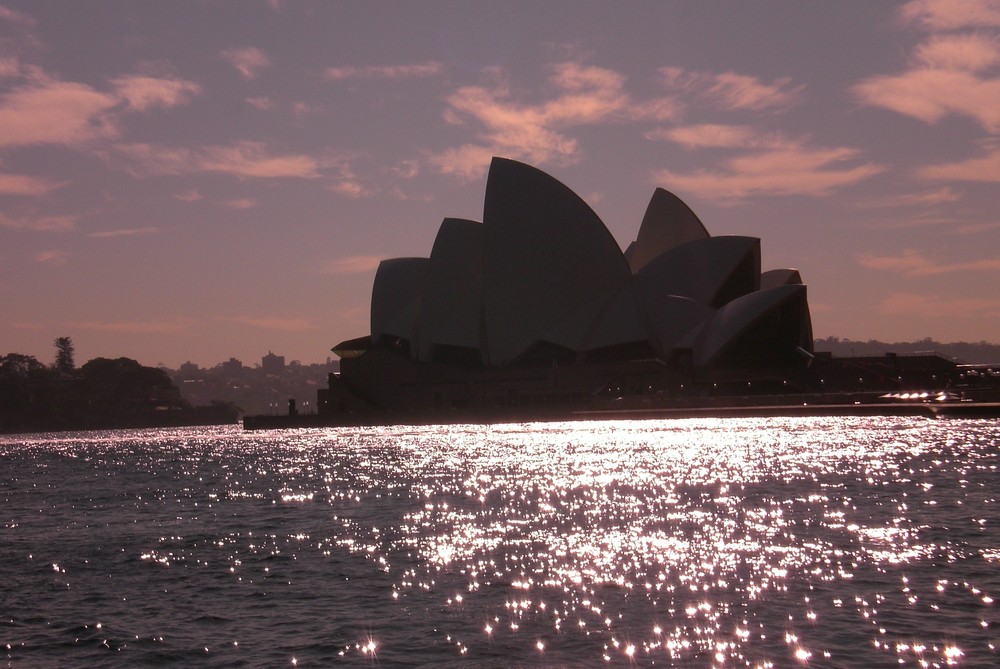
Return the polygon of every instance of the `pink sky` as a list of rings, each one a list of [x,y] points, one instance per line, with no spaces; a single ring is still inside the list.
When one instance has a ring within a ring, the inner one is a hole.
[[[320,1],[0,2],[0,353],[21,352],[51,363],[55,337],[72,336],[80,363],[97,356],[134,358],[145,364],[218,363],[234,355],[250,365],[269,351],[306,363],[322,361],[340,340],[367,334],[371,283],[380,258],[428,255],[443,217],[480,219],[488,159],[496,154],[534,164],[582,195],[624,247],[634,238],[650,195],[660,185],[688,202],[712,233],[760,236],[765,268],[796,267],[808,285],[815,335],[859,339],[1000,341],[1000,1],[925,0],[895,3],[693,2],[605,3],[333,3]]]

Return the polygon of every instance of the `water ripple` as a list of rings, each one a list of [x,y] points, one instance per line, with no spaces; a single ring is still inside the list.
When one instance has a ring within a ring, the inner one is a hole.
[[[1000,518],[994,509],[1000,428],[995,422],[882,418],[795,418],[522,424],[244,433],[229,427],[0,437],[0,488],[4,540],[0,545],[0,640],[9,666],[351,666],[362,662],[388,666],[652,666],[757,667],[988,666],[997,663],[995,598],[1000,590]]]

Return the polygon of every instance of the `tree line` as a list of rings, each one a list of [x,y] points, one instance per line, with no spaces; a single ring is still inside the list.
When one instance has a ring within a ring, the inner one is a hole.
[[[68,336],[55,339],[56,356],[53,365],[45,365],[32,356],[12,353],[0,357],[0,432],[42,431],[129,428],[234,422],[239,414],[236,407],[221,403],[206,407],[193,407],[182,398],[180,391],[166,372],[157,368],[144,366],[129,358],[96,358],[76,368],[72,341]]]

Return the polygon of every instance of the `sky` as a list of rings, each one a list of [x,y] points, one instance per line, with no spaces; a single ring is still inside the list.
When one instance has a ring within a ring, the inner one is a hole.
[[[320,0],[0,1],[0,354],[21,353],[52,363],[55,337],[72,337],[78,364],[97,357],[130,357],[145,365],[216,364],[234,357],[252,366],[270,351],[305,364],[326,361],[337,342],[368,334],[372,279],[381,258],[429,256],[437,229],[446,216],[481,220],[486,173],[492,155],[521,160],[550,173],[589,203],[624,249],[634,239],[653,190],[661,186],[684,199],[713,235],[736,234],[761,238],[763,269],[796,267],[806,282],[816,338],[1000,342],[1000,0],[820,3],[724,0],[636,2],[328,2]]]

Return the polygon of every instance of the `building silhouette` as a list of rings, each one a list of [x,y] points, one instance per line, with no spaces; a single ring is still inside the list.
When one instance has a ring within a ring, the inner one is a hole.
[[[673,193],[656,188],[634,241],[624,252],[592,209],[566,186],[542,171],[514,160],[494,158],[489,171],[482,222],[453,218],[443,220],[428,258],[385,259],[378,267],[371,295],[371,334],[337,344],[333,351],[341,357],[341,373],[331,376],[331,387],[320,399],[321,410],[439,415],[443,412],[557,411],[586,405],[599,397],[682,396],[730,385],[787,388],[813,360],[811,323],[805,286],[798,270],[782,268],[761,272],[761,240],[745,236],[711,236],[697,216]]]

